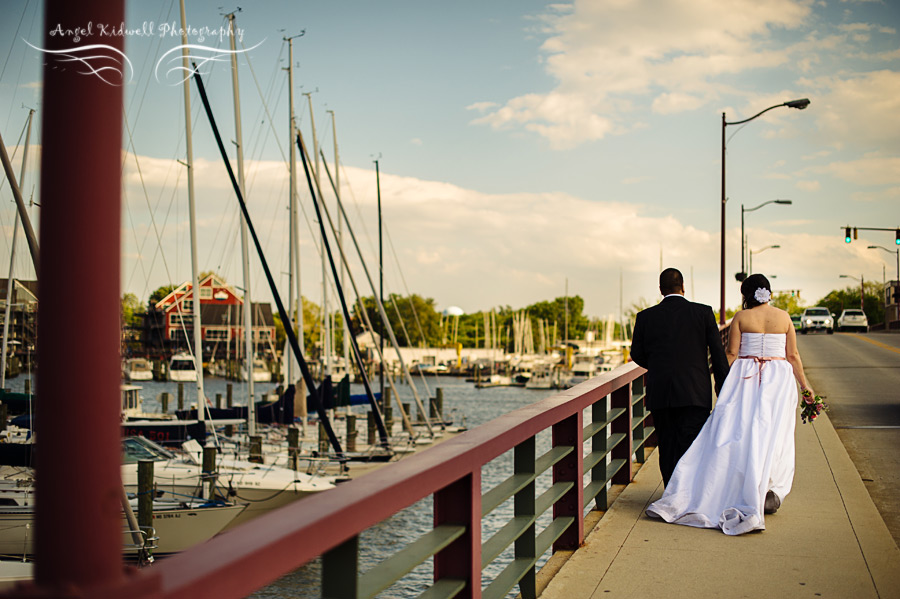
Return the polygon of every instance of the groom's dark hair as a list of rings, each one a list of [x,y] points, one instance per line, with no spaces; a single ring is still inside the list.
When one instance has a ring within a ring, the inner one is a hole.
[[[659,287],[663,296],[681,292],[684,288],[684,282],[682,273],[678,270],[673,268],[667,268],[659,275]]]

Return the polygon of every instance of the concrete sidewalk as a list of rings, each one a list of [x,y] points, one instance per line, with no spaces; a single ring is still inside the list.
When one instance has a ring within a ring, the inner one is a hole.
[[[700,529],[670,524],[647,517],[643,510],[663,493],[656,451],[587,537],[584,546],[575,552],[545,588],[541,599],[684,598],[873,598],[888,599],[900,597],[900,553],[827,416],[823,414],[813,425],[797,423],[797,465],[793,488],[777,514],[766,516],[766,530],[731,538],[716,529]]]

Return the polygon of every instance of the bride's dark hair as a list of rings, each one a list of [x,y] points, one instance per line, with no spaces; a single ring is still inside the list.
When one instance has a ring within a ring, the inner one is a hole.
[[[761,274],[752,274],[745,279],[741,286],[741,291],[743,298],[743,308],[747,309],[755,307],[765,302],[758,301],[755,297],[755,293],[757,289],[762,288],[768,290],[771,294],[771,287],[767,278]]]

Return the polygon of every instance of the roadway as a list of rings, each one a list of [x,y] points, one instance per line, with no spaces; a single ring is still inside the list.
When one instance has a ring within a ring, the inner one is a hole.
[[[797,335],[799,348],[807,376],[815,392],[826,397],[830,419],[895,542],[900,546],[900,334],[884,333],[837,333],[830,335],[820,334]]]

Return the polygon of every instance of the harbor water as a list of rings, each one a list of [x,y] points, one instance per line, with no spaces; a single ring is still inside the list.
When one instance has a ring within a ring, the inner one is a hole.
[[[430,396],[434,397],[436,388],[443,388],[445,415],[452,417],[454,424],[463,425],[470,429],[526,405],[552,395],[555,391],[525,389],[521,387],[495,387],[476,389],[474,384],[459,378],[429,376],[426,381]],[[362,533],[360,541],[359,568],[363,573],[430,530],[433,524],[432,497],[427,497]],[[251,595],[255,599],[277,599],[321,597],[320,579],[322,563],[317,559]],[[379,597],[402,599],[419,596],[432,582],[432,560],[429,559],[387,590],[380,593]],[[160,399],[163,392],[171,393],[169,412],[176,410],[179,384],[174,382],[141,381],[136,383],[141,389],[145,411],[156,412],[161,410]],[[486,492],[512,474],[513,460],[511,451],[482,467],[482,493]],[[483,544],[513,516],[513,501],[509,500],[483,519],[481,535]],[[513,549],[509,548],[484,570],[482,583],[485,587],[513,560]],[[229,381],[214,377],[204,377],[204,392],[214,404],[216,394],[221,394],[224,408]],[[231,382],[234,406],[247,405],[248,385],[244,382]],[[196,383],[183,383],[184,404],[187,409],[196,403]],[[255,400],[276,391],[277,383],[254,383]],[[537,436],[537,456],[550,449],[550,431],[544,431]],[[535,491],[539,494],[551,486],[551,474],[547,472],[538,479]],[[414,402],[414,396],[407,385],[396,384],[402,402]],[[8,380],[7,389],[23,391],[25,375]],[[538,519],[537,531],[550,523],[552,515],[549,511]],[[420,378],[416,382],[420,397],[425,397],[426,391]],[[539,569],[551,555],[549,551],[537,561]],[[365,423],[364,413],[367,408],[354,407]],[[364,393],[362,386],[353,385],[352,393]],[[515,597],[518,591],[516,586],[508,596]]]

